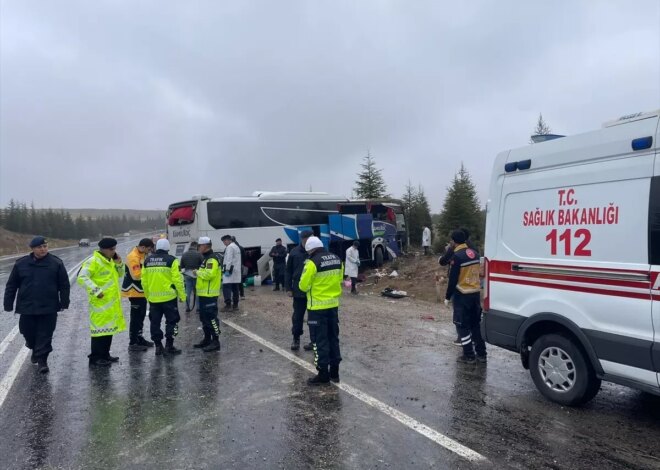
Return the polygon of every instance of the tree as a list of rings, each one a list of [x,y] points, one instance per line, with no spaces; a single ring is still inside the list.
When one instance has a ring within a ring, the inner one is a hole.
[[[382,170],[376,167],[375,161],[369,151],[364,158],[362,165],[361,163],[362,171],[357,175],[358,177],[354,190],[358,198],[363,199],[376,199],[390,197],[387,193],[387,187],[382,175]]]
[[[540,112],[539,117],[537,123],[532,135],[547,135],[551,133],[551,129],[544,120],[541,113]],[[531,139],[529,143],[534,143]]]
[[[417,245],[421,244],[423,228],[426,226],[430,228],[432,227],[429,202],[425,195],[424,188],[420,185],[416,188],[412,186],[410,180],[405,188],[405,192],[402,197],[403,209],[409,240],[409,244]]]
[[[444,244],[448,239],[451,231],[460,228],[466,228],[470,233],[470,237],[473,243],[479,247],[482,245],[485,228],[482,213],[477,194],[476,188],[463,164],[461,164],[461,168],[455,176],[451,185],[448,189],[444,204],[437,227],[439,237],[436,239],[440,244]]]

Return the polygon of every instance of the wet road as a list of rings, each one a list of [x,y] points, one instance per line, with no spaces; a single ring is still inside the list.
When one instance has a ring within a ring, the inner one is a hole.
[[[200,335],[197,317],[183,314],[177,343],[185,352],[178,357],[156,358],[152,352],[127,354],[127,333],[115,337],[112,351],[122,359],[106,371],[87,368],[89,341],[84,291],[77,286],[72,289],[71,308],[59,317],[49,376],[39,376],[29,362],[22,364],[0,410],[0,468],[396,468],[622,468],[660,468],[660,399],[607,383],[591,403],[580,409],[563,408],[542,399],[515,354],[491,348],[488,366],[458,367],[454,360],[459,350],[450,343],[454,336],[448,313],[438,306],[363,296],[344,298],[342,310],[342,385],[311,389],[303,383],[310,375],[311,353],[287,351],[290,340],[290,299],[265,287],[249,291],[239,313],[223,315],[222,352],[206,354],[192,348]],[[0,380],[5,380],[23,347],[19,335],[0,356]],[[58,252],[70,270],[92,249],[75,249]],[[0,315],[0,342],[17,322],[12,314]],[[0,262],[0,281],[4,289],[7,267],[14,262]],[[125,254],[130,244],[119,247]]]

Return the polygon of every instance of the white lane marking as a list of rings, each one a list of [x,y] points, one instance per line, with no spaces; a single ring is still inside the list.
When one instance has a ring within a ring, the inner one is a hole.
[[[0,344],[0,357],[5,351],[9,345],[14,339],[18,333],[19,329],[17,325],[10,331],[10,332],[2,341]]]
[[[446,449],[472,462],[486,462],[487,458],[480,454],[420,422],[356,388],[342,382],[338,384],[332,384],[366,404],[378,410]],[[229,320],[222,320],[222,322],[287,359],[316,374],[316,368],[308,362],[279,347],[254,333],[240,326]]]
[[[4,402],[16,379],[30,351],[29,349],[22,347],[17,355],[0,383],[0,408],[3,406]],[[70,283],[73,282],[74,274],[84,261],[84,259],[68,271],[69,279]],[[11,332],[8,336],[11,336]]]

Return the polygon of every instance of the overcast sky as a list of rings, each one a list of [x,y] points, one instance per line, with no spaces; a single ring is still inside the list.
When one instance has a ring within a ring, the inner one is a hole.
[[[531,2],[527,1],[252,1],[55,1],[0,0],[0,205],[12,198],[35,202],[37,206],[159,209],[195,194],[246,195],[255,190],[325,191],[349,196],[362,158],[370,148],[393,196],[401,196],[407,181],[424,186],[433,210],[439,211],[452,176],[464,162],[485,202],[493,159],[499,150],[526,145],[540,111],[555,133],[574,134],[598,128],[604,122],[629,113],[660,109],[660,4],[659,0]]]

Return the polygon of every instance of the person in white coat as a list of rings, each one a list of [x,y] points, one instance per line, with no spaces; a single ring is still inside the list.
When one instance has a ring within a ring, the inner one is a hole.
[[[422,246],[424,250],[424,255],[428,255],[429,253],[429,249],[431,245],[431,231],[426,225],[423,229],[422,238]]]
[[[359,241],[354,241],[351,247],[346,250],[345,275],[351,278],[351,293],[355,295],[357,294],[356,284],[358,280],[358,273],[360,264],[359,253]]]
[[[231,235],[224,235],[221,239],[225,247],[223,262],[222,289],[225,305],[223,311],[238,310],[239,298],[239,288],[242,278],[242,272],[240,248],[232,240]]]

